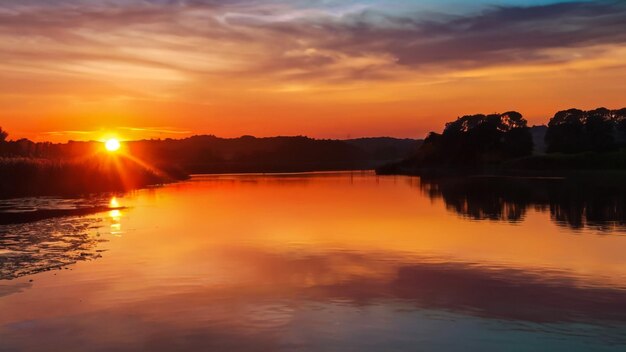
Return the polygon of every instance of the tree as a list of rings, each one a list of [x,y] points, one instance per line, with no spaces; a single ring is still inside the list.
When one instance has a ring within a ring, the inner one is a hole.
[[[626,143],[626,109],[616,110],[611,110],[604,108],[598,108],[590,111],[584,111],[577,109],[571,109],[557,112],[549,123],[545,138],[548,152],[575,153],[590,151],[602,152],[612,150],[618,147],[618,145]]]
[[[613,120],[615,121],[617,132],[617,141],[622,147],[626,147],[626,108],[622,108],[622,109],[615,111],[613,115]]]
[[[587,113],[585,127],[590,150],[599,152],[612,150],[616,148],[615,139],[615,125],[612,119],[612,111],[605,108],[599,108],[588,112]]]
[[[4,130],[0,126],[0,142],[5,142],[7,139],[9,134]]]
[[[474,166],[489,163],[497,163],[507,159],[528,155],[532,153],[533,146],[532,137],[526,121],[520,113],[512,111],[501,114],[492,114],[488,115],[480,114],[463,116],[454,121],[447,123],[442,134],[431,133],[426,139],[414,159],[418,164],[427,165]]]
[[[571,153],[581,152],[588,149],[588,144],[584,130],[584,111],[577,109],[571,109],[557,112],[549,122],[545,138],[548,153],[556,152]]]
[[[527,125],[527,122],[519,112],[511,111],[500,115],[500,124],[498,128],[499,131],[503,132],[502,141],[502,150],[507,157],[519,157],[532,154],[533,148],[534,148],[532,135]]]

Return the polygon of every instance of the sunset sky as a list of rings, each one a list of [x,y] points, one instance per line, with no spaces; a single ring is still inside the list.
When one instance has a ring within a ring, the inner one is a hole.
[[[112,134],[124,139],[180,137],[204,133],[227,137],[243,136],[302,135],[323,138],[374,136],[423,137],[429,130],[441,130],[443,123],[462,114],[519,110],[534,124],[545,123],[558,109],[626,106],[626,1],[444,0],[369,1],[297,0],[0,0],[0,124],[14,138],[57,141],[99,139]]]

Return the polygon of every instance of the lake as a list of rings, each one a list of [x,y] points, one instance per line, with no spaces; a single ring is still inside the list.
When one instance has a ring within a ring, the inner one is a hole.
[[[437,180],[403,176],[379,177],[370,172],[269,175],[199,175],[186,182],[97,198],[119,209],[83,217],[52,218],[32,223],[0,226],[0,351],[522,351],[626,351],[626,238],[624,190],[602,184],[596,189],[558,179],[520,179],[478,178]],[[5,208],[67,207],[73,200],[34,199],[6,201]]]

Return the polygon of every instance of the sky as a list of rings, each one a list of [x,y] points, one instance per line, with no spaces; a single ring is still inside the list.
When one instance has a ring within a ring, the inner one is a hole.
[[[626,105],[626,1],[472,0],[343,1],[329,0],[0,0],[0,124],[13,139],[27,138],[39,141],[96,140],[113,135],[123,139],[158,138],[180,138],[195,134],[213,134],[224,137],[290,135],[306,135],[318,138],[341,138],[369,136],[422,137],[429,131],[441,131],[445,122],[467,114],[518,110],[533,124],[544,124],[558,110],[574,107],[589,109],[597,107],[620,108]]]

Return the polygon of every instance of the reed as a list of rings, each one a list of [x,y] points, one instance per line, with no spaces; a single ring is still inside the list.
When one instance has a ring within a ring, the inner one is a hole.
[[[156,185],[186,178],[184,174],[163,171],[158,169],[145,166],[124,158],[114,157],[94,157],[85,159],[61,160],[30,158],[17,157],[19,158],[0,158],[0,197],[9,197],[35,195],[79,195],[99,192],[118,191],[126,191],[151,185]]]

